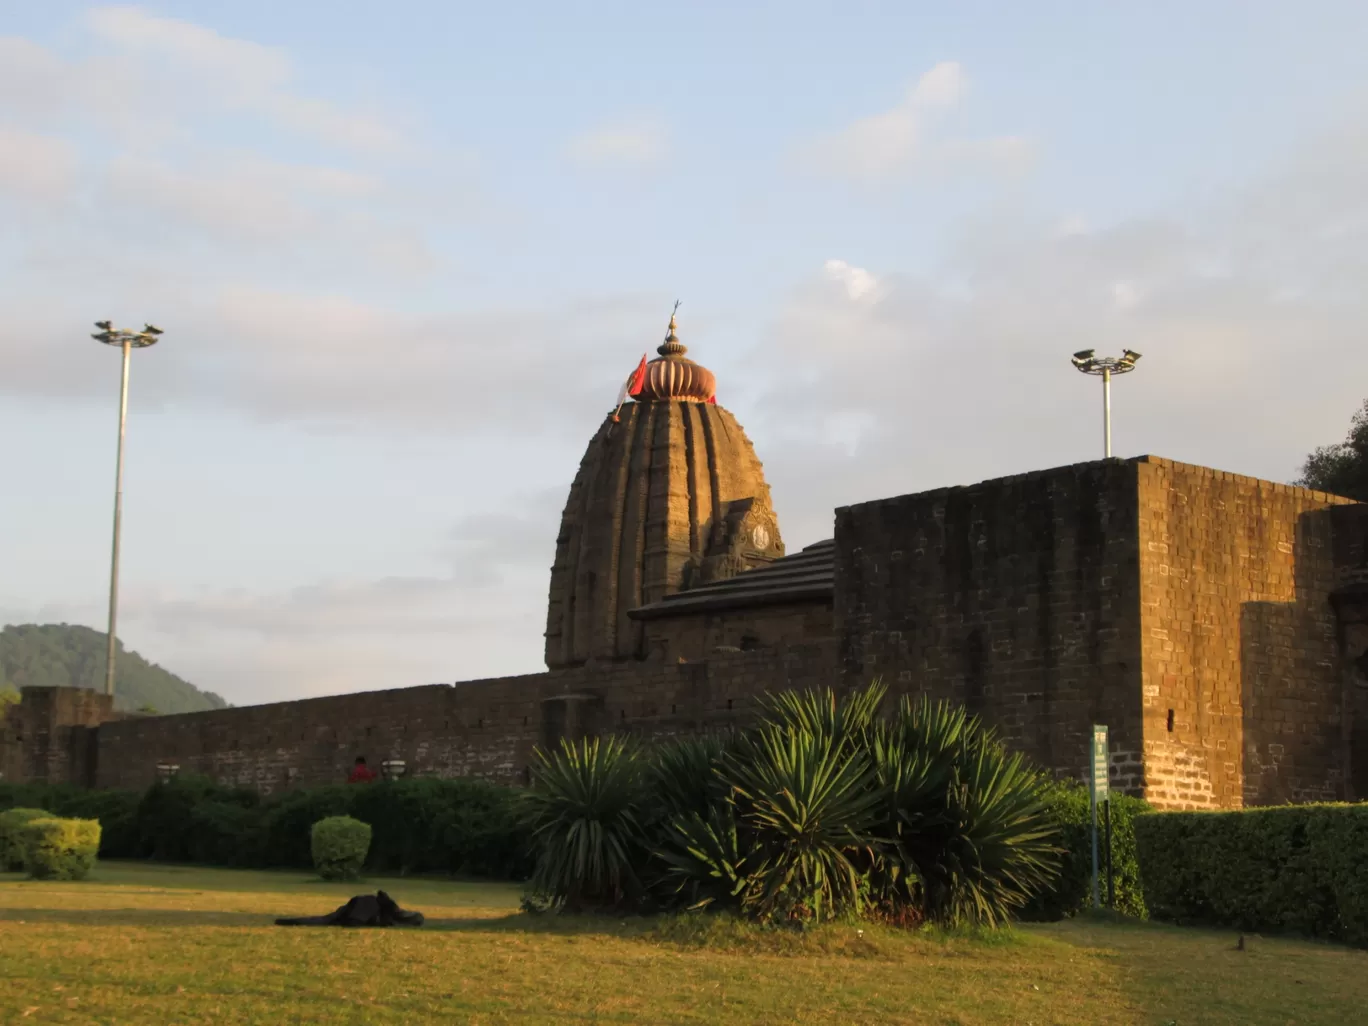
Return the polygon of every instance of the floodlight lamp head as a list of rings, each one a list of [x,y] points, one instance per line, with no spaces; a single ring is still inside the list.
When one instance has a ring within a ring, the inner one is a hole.
[[[163,330],[150,324],[145,324],[143,332],[154,335],[159,335],[163,333]]]
[[[1093,357],[1095,350],[1093,349],[1087,349],[1074,353],[1073,358],[1075,362],[1085,362]]]
[[[112,329],[112,322],[108,320],[94,322],[95,326],[107,332]]]
[[[1133,364],[1140,359],[1142,354],[1128,349],[1123,350],[1123,360],[1129,364]]]

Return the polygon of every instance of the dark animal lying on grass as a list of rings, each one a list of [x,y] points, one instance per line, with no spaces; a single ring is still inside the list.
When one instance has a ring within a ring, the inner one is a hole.
[[[275,920],[276,925],[289,926],[333,926],[356,927],[421,926],[425,920],[422,912],[402,910],[384,891],[379,891],[374,895],[361,895],[353,897],[344,905],[327,915],[307,917],[279,918]]]

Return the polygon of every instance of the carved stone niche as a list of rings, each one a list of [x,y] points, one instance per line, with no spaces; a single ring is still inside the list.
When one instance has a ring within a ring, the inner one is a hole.
[[[765,565],[784,555],[784,547],[773,511],[752,497],[728,502],[723,513],[714,523],[704,558],[686,583],[686,587],[728,579],[742,572]]]
[[[575,692],[549,697],[542,701],[542,747],[548,751],[558,746],[562,738],[573,743],[585,738],[595,738],[601,733],[603,702],[601,696],[588,692]]]

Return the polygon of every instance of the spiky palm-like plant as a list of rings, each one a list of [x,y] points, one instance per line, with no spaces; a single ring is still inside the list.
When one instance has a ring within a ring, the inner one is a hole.
[[[941,922],[1001,926],[1035,894],[1057,878],[1061,853],[1057,846],[1058,830],[1043,799],[1045,780],[1040,772],[1028,766],[1020,754],[1008,754],[1000,744],[989,742],[968,751],[947,794],[950,830],[946,831],[938,857],[925,859],[921,870],[927,882],[926,904],[928,916]]]
[[[887,689],[877,680],[867,686],[839,697],[830,689],[783,692],[764,696],[759,703],[763,725],[770,729],[780,729],[830,740],[836,750],[843,751],[866,747],[868,732],[877,724],[879,710]]]
[[[719,772],[729,741],[727,735],[715,734],[675,739],[661,745],[652,752],[647,771],[651,813],[665,819],[695,815],[705,819],[711,810],[724,799],[729,789]]]
[[[636,868],[643,859],[640,807],[643,794],[641,760],[636,749],[620,738],[562,741],[559,750],[548,756],[539,750],[533,780],[524,798],[538,858],[531,883],[533,892],[547,899],[552,906],[575,912],[590,907],[618,907],[636,900],[642,888]]]
[[[872,847],[869,832],[877,802],[872,770],[864,753],[807,730],[767,724],[736,754],[728,757],[727,774],[733,785],[738,823],[753,848],[751,875],[741,896],[743,909],[763,921],[819,921],[859,911],[861,900],[861,875],[855,860]]]
[[[927,919],[947,924],[1000,924],[1057,874],[1058,858],[1052,821],[1043,800],[1045,780],[1018,755],[1010,755],[976,718],[945,702],[903,698],[892,721],[878,726],[871,734],[870,753],[882,798],[879,829],[886,839],[870,873],[875,900],[894,907],[911,901]]]
[[[539,851],[533,887],[554,905],[571,910],[589,906],[728,908],[764,921],[813,922],[872,907],[891,922],[1000,924],[1054,878],[1058,861],[1053,821],[1043,800],[1045,781],[1022,757],[1010,754],[977,719],[950,703],[903,698],[890,718],[878,715],[886,691],[877,682],[839,698],[831,690],[781,694],[762,701],[760,723],[736,735],[675,741],[643,756],[618,739],[567,744],[541,761],[528,801]]]
[[[695,910],[706,908],[716,911],[741,911],[756,863],[756,852],[748,847],[744,849],[733,806],[730,801],[720,801],[703,814],[694,812],[673,816],[663,824],[653,855],[658,867],[658,890],[665,905]]]

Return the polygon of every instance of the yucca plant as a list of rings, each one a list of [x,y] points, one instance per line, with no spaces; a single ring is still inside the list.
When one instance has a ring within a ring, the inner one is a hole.
[[[886,693],[878,681],[842,697],[829,690],[773,695],[762,701],[760,723],[735,735],[678,740],[642,754],[621,740],[583,741],[542,756],[527,800],[538,854],[533,889],[552,906],[572,910],[591,906],[731,909],[764,922],[809,923],[871,910],[888,922],[997,925],[1053,880],[1059,862],[1052,821],[1043,799],[1046,782],[1021,756],[1011,755],[978,720],[952,704],[904,697],[888,719],[878,714]]]
[[[749,845],[743,846],[732,802],[723,800],[718,802],[703,814],[689,813],[675,816],[665,823],[653,855],[658,867],[658,892],[662,905],[692,910],[741,911],[755,866],[754,852]]]
[[[717,734],[682,738],[665,743],[653,750],[649,761],[647,786],[650,792],[650,812],[665,820],[694,815],[704,819],[726,796],[729,788],[719,772],[729,741],[728,735]]]
[[[726,774],[733,785],[738,824],[753,848],[752,863],[741,901],[743,909],[762,921],[816,922],[859,911],[863,880],[856,862],[867,861],[873,843],[869,835],[878,798],[868,758],[860,750],[849,750],[831,737],[779,724],[764,724],[736,754],[728,755]]]
[[[620,738],[584,739],[576,743],[562,740],[558,751],[548,755],[538,750],[532,783],[524,798],[537,857],[531,888],[554,908],[575,912],[594,907],[620,907],[636,901],[642,890],[637,869],[644,857],[640,807],[643,794],[641,760],[635,747]]]
[[[876,679],[868,686],[839,697],[830,689],[784,692],[764,696],[759,703],[763,723],[768,727],[828,739],[838,751],[845,751],[866,747],[868,734],[878,721],[878,713],[887,689]]]
[[[1057,828],[1043,799],[1045,780],[1040,772],[1028,766],[1020,754],[1008,754],[1001,745],[990,741],[969,750],[948,793],[948,826],[938,856],[925,858],[919,868],[926,883],[926,905],[928,917],[947,924],[1002,925],[1034,895],[1057,879],[1062,851],[1057,846]]]
[[[948,925],[964,923],[995,925],[1002,923],[1034,893],[1051,882],[1059,864],[1053,826],[1043,800],[1045,781],[1018,755],[1009,755],[977,719],[950,703],[903,698],[892,722],[872,731],[870,753],[882,798],[880,830],[886,840],[870,873],[874,900],[893,907],[912,902],[925,918]]]

